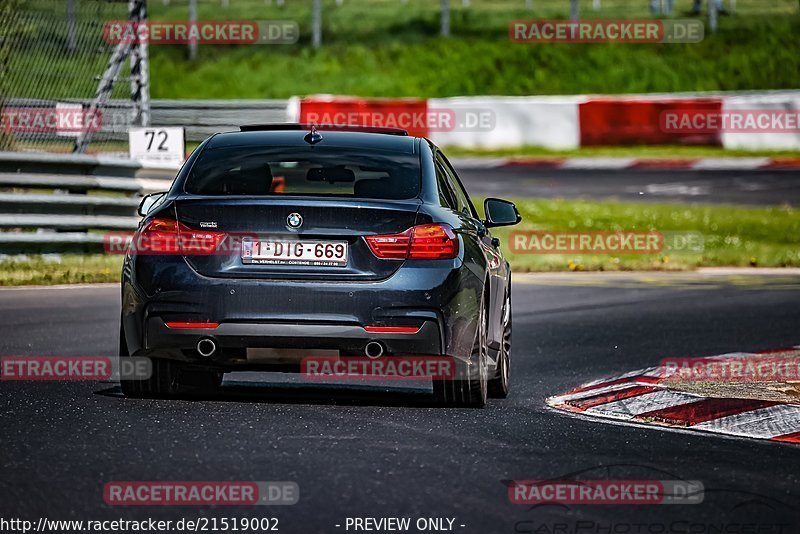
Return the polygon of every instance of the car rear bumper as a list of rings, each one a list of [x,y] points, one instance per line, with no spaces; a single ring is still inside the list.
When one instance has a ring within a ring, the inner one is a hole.
[[[123,271],[122,298],[122,323],[128,353],[132,355],[158,355],[163,357],[192,358],[197,357],[196,344],[203,337],[213,338],[221,349],[265,348],[328,349],[363,355],[366,344],[372,340],[383,342],[386,355],[448,355],[467,358],[471,352],[476,326],[477,307],[483,281],[456,260],[419,263],[407,262],[387,279],[375,281],[311,281],[205,277],[195,272],[179,258],[147,258],[131,263]],[[365,330],[367,326],[414,326],[420,329],[412,333],[376,333]],[[219,324],[215,329],[168,328],[166,322],[206,322]]]
[[[201,339],[211,339],[218,348],[216,352],[217,358],[224,359],[225,349],[256,348],[332,349],[352,353],[363,354],[366,346],[371,340],[379,342],[387,354],[403,355],[422,354],[439,356],[442,352],[441,330],[438,322],[431,320],[424,321],[416,332],[402,333],[369,333],[363,326],[341,324],[288,323],[223,322],[214,328],[170,328],[161,318],[153,317],[147,321],[145,350],[179,349],[191,356]]]

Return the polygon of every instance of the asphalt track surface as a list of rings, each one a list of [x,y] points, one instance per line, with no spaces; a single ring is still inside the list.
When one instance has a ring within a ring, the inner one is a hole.
[[[435,408],[428,387],[309,384],[294,376],[248,373],[227,376],[221,396],[194,400],[135,400],[122,397],[115,383],[0,382],[0,518],[80,520],[221,517],[278,517],[280,532],[344,532],[347,517],[454,517],[456,533],[546,533],[798,532],[800,528],[800,446],[637,426],[613,425],[554,411],[545,406],[544,399],[591,379],[651,365],[668,356],[700,356],[735,351],[753,351],[799,344],[800,276],[629,275],[517,277],[514,285],[513,394],[505,401],[494,400],[483,410]],[[118,287],[106,286],[0,290],[0,355],[111,355],[117,347]],[[185,480],[296,481],[301,489],[299,504],[281,507],[110,507],[103,503],[103,483],[128,480]],[[580,473],[583,479],[699,480],[705,486],[704,502],[690,505],[561,505],[530,506],[510,504],[504,481],[516,479],[570,479]]]
[[[611,170],[590,170],[546,169],[522,166],[508,166],[487,169],[459,168],[457,172],[472,196],[552,198],[566,198],[615,199],[640,202],[737,204],[752,205],[796,205],[800,195],[800,173],[796,170],[737,170],[715,171],[621,169]]]

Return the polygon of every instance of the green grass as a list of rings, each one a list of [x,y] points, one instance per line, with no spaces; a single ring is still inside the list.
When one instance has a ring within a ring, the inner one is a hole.
[[[524,219],[518,227],[496,229],[492,232],[501,239],[503,250],[515,271],[566,271],[593,270],[616,271],[645,270],[691,270],[698,267],[723,266],[800,267],[800,211],[788,207],[754,208],[723,206],[622,203],[575,200],[516,200]],[[653,230],[661,232],[696,232],[703,235],[705,249],[703,253],[668,252],[652,255],[554,255],[514,254],[508,248],[508,235],[512,230],[629,231]],[[119,281],[122,257],[97,255],[51,255],[0,259],[0,285],[39,285]]]
[[[291,20],[299,23],[300,41],[295,45],[199,46],[198,59],[189,62],[184,45],[150,45],[152,98],[277,98],[318,93],[388,96],[442,97],[460,95],[514,95],[782,89],[800,86],[800,8],[796,0],[739,0],[737,14],[721,18],[719,31],[697,44],[515,44],[508,40],[508,23],[517,19],[570,17],[567,0],[535,0],[535,10],[527,11],[522,0],[472,0],[468,10],[457,0],[452,0],[452,38],[439,37],[439,2],[425,0],[347,0],[339,7],[334,0],[323,0],[323,48],[316,50],[310,46],[310,1],[289,1],[280,9],[273,0],[230,0],[230,8],[222,8],[220,0],[199,0],[199,20]],[[59,23],[46,28],[25,27],[19,31],[35,46],[19,46],[9,65],[8,94],[15,96],[90,97],[111,49],[96,35],[101,26],[85,29],[91,45],[78,54],[65,54],[63,14],[56,9]],[[646,0],[603,0],[600,12],[591,10],[591,0],[580,2],[583,18],[650,18]],[[187,18],[187,1],[175,0],[166,5],[158,0],[148,3],[152,20],[178,20]],[[79,2],[80,22],[117,18],[124,5],[109,4],[97,15]],[[52,0],[25,0],[25,5],[39,5],[42,11],[52,10]],[[127,83],[124,79],[115,89],[114,97],[126,98]],[[35,84],[29,83],[32,72],[40,74]],[[688,8],[687,0],[677,3],[680,10]]]
[[[392,29],[344,39],[334,33],[320,50],[313,50],[301,41],[301,46],[273,46],[263,51],[254,47],[205,47],[195,63],[185,60],[183,49],[153,47],[154,98],[277,98],[318,93],[347,94],[378,97],[385,96],[525,95],[599,93],[633,93],[797,88],[800,69],[800,47],[795,37],[800,31],[800,17],[767,16],[760,18],[735,18],[723,20],[721,30],[699,44],[514,44],[507,39],[507,22],[522,13],[510,11],[506,16],[455,18],[454,37],[447,39],[436,36],[435,14],[395,23]],[[365,16],[358,19],[359,25],[380,19]]]
[[[524,221],[518,226],[493,230],[501,239],[503,250],[515,271],[607,270],[612,271],[641,270],[690,270],[700,267],[721,266],[800,267],[800,211],[789,207],[751,208],[726,206],[623,203],[574,200],[517,200]],[[673,251],[649,255],[560,255],[514,254],[509,250],[508,235],[512,230],[627,231],[689,232],[701,233],[704,239],[704,251],[700,253]]]
[[[119,255],[86,255],[66,254],[57,255],[12,256],[0,260],[0,286],[39,285],[74,284],[85,283],[118,282],[120,278],[121,268],[123,257]]]

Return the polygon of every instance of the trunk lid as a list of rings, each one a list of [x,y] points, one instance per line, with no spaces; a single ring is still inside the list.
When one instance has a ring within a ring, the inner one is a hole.
[[[185,255],[185,259],[191,267],[204,276],[223,278],[345,280],[375,280],[388,278],[402,265],[403,260],[379,259],[372,253],[364,239],[364,235],[400,233],[413,226],[421,203],[420,199],[394,200],[281,197],[187,196],[176,200],[175,207],[177,220],[188,228],[202,232],[218,232],[225,235],[215,253],[208,255]],[[320,261],[331,263],[325,254],[337,260],[332,244],[346,244],[346,261],[333,265],[320,265],[318,260],[299,259],[291,256],[262,260],[270,263],[251,263],[255,241],[279,243],[270,248],[266,245],[260,249],[273,252],[291,247],[294,253],[305,250],[306,256],[321,252]],[[299,215],[301,222],[295,229],[291,225],[299,220],[294,214]]]

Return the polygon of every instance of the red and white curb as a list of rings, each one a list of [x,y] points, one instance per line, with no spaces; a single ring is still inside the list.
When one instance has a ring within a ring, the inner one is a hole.
[[[643,170],[694,171],[698,172],[744,170],[800,170],[800,158],[773,158],[761,157],[757,158],[741,157],[717,158],[683,158],[679,159],[661,158],[648,158],[586,157],[564,158],[536,157],[488,158],[463,158],[451,158],[455,167],[462,169],[488,169],[506,167],[516,167],[533,169],[554,170],[604,171],[615,170]]]
[[[548,405],[557,409],[604,419],[679,428],[744,437],[800,444],[800,405],[773,401],[749,399],[710,397],[674,390],[660,383],[668,378],[666,368],[662,366],[634,371],[589,382],[564,394],[545,399]],[[767,351],[763,353],[732,353],[707,357],[708,361],[748,357],[777,352]],[[800,349],[796,346],[782,351]]]

